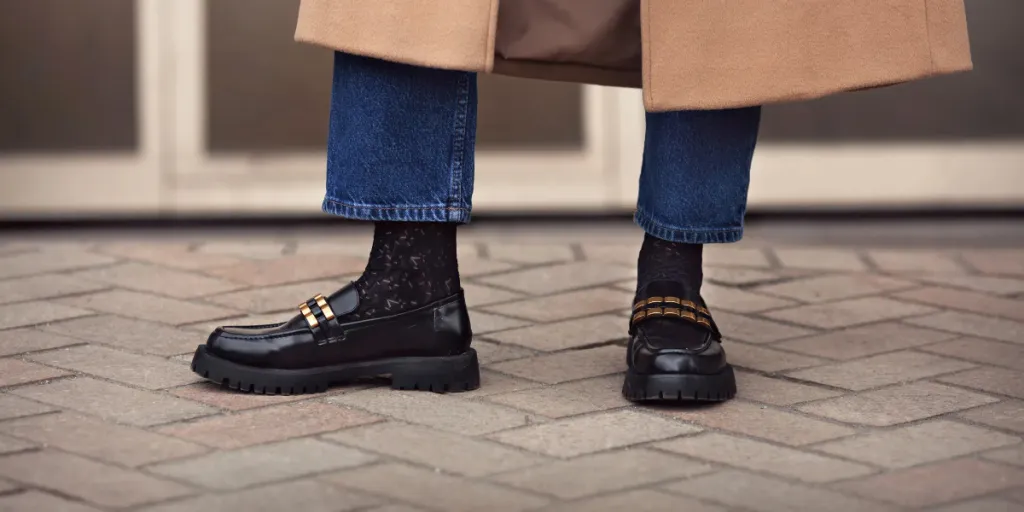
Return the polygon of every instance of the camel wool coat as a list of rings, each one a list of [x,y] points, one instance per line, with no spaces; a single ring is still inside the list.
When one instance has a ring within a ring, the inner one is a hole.
[[[645,107],[650,111],[728,108],[819,97],[838,92],[881,86],[972,69],[963,0],[301,0],[295,39],[345,52],[420,66],[607,85],[643,87]]]

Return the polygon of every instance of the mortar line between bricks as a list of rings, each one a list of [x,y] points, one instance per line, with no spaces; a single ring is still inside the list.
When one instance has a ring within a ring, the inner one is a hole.
[[[521,379],[540,384],[544,386],[552,386],[559,385],[586,380],[594,378],[610,376],[611,375],[624,374],[625,368],[599,375],[595,375],[573,379],[566,380],[552,383],[536,380],[506,372],[504,372],[499,369],[494,368],[494,365],[485,365],[484,368],[490,371],[512,379]],[[542,354],[508,361],[519,361],[535,357],[542,357],[546,355],[553,355],[559,353],[540,353]],[[564,353],[571,352],[571,350],[559,352]],[[500,364],[506,361],[502,361],[494,364]]]
[[[0,328],[0,333],[12,331],[20,329],[30,328],[34,329],[40,326],[50,325],[56,323],[66,321],[78,320],[86,318],[90,318],[98,316],[102,316],[103,315],[84,308],[78,308],[84,311],[88,311],[92,314],[89,314],[56,320],[43,321],[32,323]],[[64,306],[68,305],[57,303]],[[75,306],[68,306],[69,307],[77,307]]]
[[[819,384],[818,386],[842,392],[844,396],[850,396],[857,395],[869,392],[875,392],[890,389],[894,389],[908,385],[920,383],[927,383],[956,388],[985,396],[986,392],[980,391],[975,389],[952,385],[944,382],[932,382],[928,376],[908,382],[897,382],[859,391]],[[833,397],[827,397],[801,402],[795,405],[802,407],[827,401],[842,398],[842,396],[837,396]],[[784,376],[773,376],[773,378],[782,378],[791,382],[805,384],[806,382]],[[874,426],[863,424],[855,424],[875,428],[882,428]],[[971,371],[975,369],[960,370],[963,371]],[[981,404],[984,405],[993,405],[991,404]]]
[[[170,393],[171,390],[192,386],[197,383],[191,383],[169,388],[164,388],[156,391],[163,392],[169,397],[190,402],[209,407],[218,411],[211,414],[150,425],[144,428],[151,429],[160,429],[172,426],[183,425],[210,419],[214,417],[230,417],[277,407],[316,402],[326,405],[343,409],[354,408],[346,404],[335,404],[326,401],[330,398],[350,393],[347,392],[324,395],[320,394],[307,394],[302,398],[292,401],[277,403],[270,403],[249,408],[234,410],[183,397]],[[371,388],[362,388],[350,392],[364,391]],[[362,409],[357,409],[364,412],[371,413]],[[208,381],[200,381],[198,383],[204,383]],[[376,416],[383,415],[370,413]],[[279,395],[266,395],[270,397]],[[210,384],[217,385],[215,382]]]
[[[834,488],[834,484],[853,480],[849,479],[826,483],[812,483],[786,478],[776,474],[762,472],[744,468],[728,467],[726,469],[738,470],[742,473],[753,474],[775,480],[781,480],[805,489],[820,489],[846,497],[878,506],[885,506],[890,508],[897,507],[893,510],[901,510],[893,503],[854,494],[841,488]],[[706,497],[693,495],[667,487],[663,487],[659,489],[669,494],[702,500],[724,507],[729,510],[741,510],[755,512],[744,507],[737,508],[733,505]],[[857,478],[869,478],[876,475],[865,475]]]
[[[33,302],[43,302],[52,301],[56,299],[74,298],[79,297],[86,296],[97,293],[104,293],[115,289],[117,288],[106,283],[97,283],[108,287],[99,289],[81,292],[73,292],[48,296],[46,296],[30,299],[9,301],[0,303],[0,307],[4,307],[19,304],[23,304]]]
[[[898,322],[904,325],[910,327],[922,328],[939,331],[945,333],[951,334],[960,337],[965,337],[978,338],[989,341],[1006,342],[1005,340],[1001,340],[997,338],[993,338],[986,336],[982,333],[974,333],[968,334],[961,332],[954,331],[937,326],[931,327],[924,327],[914,324],[902,322],[906,319],[902,319]],[[1020,323],[1019,321],[1014,323]]]
[[[41,349],[30,350],[19,352],[4,354],[0,354],[0,359],[7,358],[14,358],[23,360],[23,356],[52,352],[63,349],[67,349],[80,347],[90,345],[91,343],[77,338],[67,337],[78,342],[65,345]],[[32,328],[28,328],[34,331],[43,334],[51,334]]]
[[[745,313],[733,312],[739,314],[744,314],[757,317],[764,320],[780,323],[787,323],[791,325],[805,328],[814,328],[826,330],[830,330],[841,329],[879,322],[881,320],[872,320],[867,322],[836,326],[826,326],[808,325],[796,323],[786,319],[778,319],[771,317],[765,316],[766,314],[801,308],[824,306],[828,306],[850,301],[867,299],[872,298],[881,298],[896,301],[897,299],[888,296],[883,292],[878,292],[858,297],[849,297],[837,298],[811,303],[803,303],[795,305],[776,307]],[[886,320],[892,321],[898,319],[931,315],[938,311],[931,311],[926,313],[917,313],[887,318]],[[928,307],[934,309],[940,309],[930,305]]]
[[[505,444],[487,437],[492,434],[485,434],[477,436],[466,435],[455,433],[427,425],[412,422],[384,415],[385,421],[360,425],[355,425],[332,431],[316,434],[321,441],[370,453],[374,453],[383,457],[389,457],[401,461],[407,461],[432,470],[439,469],[432,466],[423,465],[412,461],[363,447],[356,446],[337,440],[325,438],[324,436],[361,428],[366,428],[378,424],[392,424],[421,429],[432,432],[438,432],[448,435],[499,447],[541,459],[538,463],[521,468],[484,475],[478,478],[487,478],[513,471],[541,466],[561,459],[530,451],[518,446]]]
[[[856,424],[846,423],[829,418],[815,416],[798,410],[784,407],[774,407],[769,404],[763,404],[768,407],[761,407],[779,412],[787,412],[803,418],[837,426],[848,428],[855,432],[820,441],[819,443],[854,437],[870,432],[872,427]],[[716,427],[705,426],[696,420],[683,420],[670,417],[667,418],[702,428],[706,432],[716,432],[755,441],[763,442],[800,451],[816,443],[811,443],[803,445],[793,445],[737,431]],[[761,403],[749,400],[745,402],[754,405],[762,405]],[[685,436],[700,435],[701,431]],[[850,462],[861,462],[850,459],[846,459]],[[844,459],[846,458],[839,456],[838,458]]]
[[[34,452],[39,453],[56,453],[75,458],[86,460],[90,462],[128,472],[137,473],[161,481],[166,481],[180,484],[192,491],[194,496],[196,491],[201,491],[205,489],[189,482],[181,481],[169,476],[154,474],[146,471],[146,467],[163,463],[165,461],[161,461],[135,467],[127,466],[117,462],[98,458],[94,456],[80,453],[72,452],[55,445],[45,445],[18,453]],[[68,496],[55,488],[47,487],[39,487],[49,492],[63,496]],[[180,460],[205,456],[210,452],[203,454],[195,454],[189,457],[177,458]],[[29,488],[35,488],[33,484],[22,483]],[[84,503],[91,503],[77,498],[75,499]],[[149,505],[148,501],[141,505]]]
[[[502,316],[522,321],[527,321],[534,325],[549,325],[574,320],[590,318],[606,315],[612,315],[620,317],[626,325],[630,316],[620,313],[625,307],[617,307],[575,315],[553,320],[535,320],[520,316],[511,315],[507,313],[492,311],[495,307],[506,306],[511,302],[507,302],[499,304],[490,304],[483,306],[474,306],[470,308],[470,315],[474,311],[480,311],[484,313]],[[531,302],[538,299],[542,299],[545,297],[539,297],[515,302]],[[517,329],[529,326],[511,328]]]
[[[885,473],[897,471],[904,471],[949,461],[964,459],[977,459],[986,453],[1014,447],[1021,444],[1019,438],[1017,444],[1008,444],[991,448],[976,449],[967,453],[963,453],[950,458],[945,458],[934,460],[927,460],[909,465],[892,467],[879,465],[861,460],[857,460],[828,452],[822,451],[821,447],[835,440],[830,440],[817,443],[803,447],[807,452],[848,461],[879,468]],[[847,438],[841,438],[836,440],[849,439]],[[923,422],[915,422],[915,424],[919,424]],[[998,463],[1000,461],[990,461]],[[1014,465],[1006,464],[1011,467]],[[987,461],[989,459],[981,459]]]
[[[568,260],[539,262],[534,263],[526,262],[519,262],[494,258],[489,256],[488,258],[479,258],[483,260],[513,265],[513,268],[504,269],[474,274],[465,278],[468,280],[473,280],[481,278],[498,276],[512,273],[565,265],[576,263]],[[495,287],[498,285],[486,285]]]
[[[151,393],[204,406],[214,410],[215,412],[190,418],[190,421],[222,414],[223,410],[214,406],[170,394],[166,391],[173,388],[150,389],[96,375],[71,370],[69,375],[47,380],[51,382],[87,378],[146,393]],[[136,428],[147,429],[159,428],[182,420],[144,425],[139,425],[122,422],[112,419],[60,405],[35,400],[19,395],[13,395],[20,398],[36,402],[65,411],[72,411],[78,414],[95,418],[104,421]],[[5,392],[22,385],[5,388]]]
[[[322,473],[317,476],[325,476],[329,474],[340,473],[367,469],[388,464],[399,464],[466,481],[486,484],[531,496],[548,499],[556,503],[558,499],[546,494],[514,487],[488,480],[484,477],[471,477],[454,474],[441,469],[389,456],[384,456],[379,460],[371,463],[353,467],[333,470],[328,473]],[[417,508],[425,507],[422,503],[414,503],[406,501],[401,498],[364,490],[354,486],[349,486],[342,482],[319,480],[329,485],[375,497],[381,498],[386,502],[397,502]],[[434,510],[438,512],[447,512],[442,509],[426,507],[430,510]]]
[[[70,274],[83,271],[101,269],[111,268],[124,263],[124,260],[115,259],[115,261],[101,264],[52,270],[46,270],[39,272],[34,271],[24,274],[12,275],[0,278],[0,282],[2,282],[26,278],[38,277],[48,275],[54,275],[70,277]],[[101,255],[107,257],[106,255]]]
[[[546,416],[542,414],[524,409],[516,406],[489,400],[489,398],[499,396],[545,388],[555,386],[553,385],[545,385],[540,388],[534,388],[522,390],[477,397],[472,397],[464,400],[472,402],[485,402],[486,405],[504,407],[529,416],[537,417],[547,421],[536,423],[530,423],[526,424],[468,437],[483,438],[508,431],[541,425],[552,422],[564,421],[572,419],[576,419],[608,413],[629,410],[640,412],[645,410],[637,406],[630,404],[612,407],[607,409],[588,411],[557,417]]]
[[[893,288],[885,290],[878,290],[848,295],[842,297],[823,300],[809,301],[802,299],[762,290],[758,289],[746,290],[764,296],[787,300],[796,302],[803,306],[809,306],[822,305],[839,302],[860,299],[877,297],[894,299],[891,294],[906,292],[921,289],[927,287],[917,283],[909,283],[908,281],[907,285],[901,285],[897,288]],[[792,308],[801,306],[783,306],[761,310],[751,313],[768,313]],[[865,274],[859,274],[858,275],[865,276]]]
[[[778,480],[782,480],[805,487],[829,488],[838,483],[868,478],[881,474],[885,474],[886,469],[870,464],[838,457],[831,455],[823,455],[816,452],[808,452],[785,445],[777,445],[777,446],[829,459],[837,460],[862,466],[873,471],[869,473],[827,481],[812,482],[779,473],[774,473],[759,469],[739,466],[694,456],[688,456],[696,460],[720,466],[724,469],[738,470],[743,472],[752,473]],[[652,446],[651,448],[660,452],[678,456],[682,454],[658,447]],[[731,432],[715,432],[718,433],[731,435]],[[758,442],[765,440],[753,439]]]
[[[885,273],[870,256],[868,250],[856,249],[852,252],[860,262],[864,265],[865,269],[868,273],[880,275]]]
[[[2,482],[10,482],[14,487],[10,489],[6,490],[0,490],[0,498],[5,498],[11,496],[21,494],[34,489],[30,487],[18,487],[24,484],[12,480],[6,479]]]
[[[583,262],[588,261],[585,252],[581,243],[579,242],[571,242],[569,246],[573,259],[572,261],[579,262]]]
[[[232,295],[250,292],[255,292],[263,289],[297,285],[306,283],[313,284],[351,278],[353,280],[360,274],[356,273],[345,273],[327,276],[322,276],[318,278],[305,278],[297,280],[271,284],[259,285],[248,283],[244,283],[219,276],[196,271],[191,273],[196,273],[203,277],[217,279],[241,285],[241,288],[199,295],[187,298],[177,298],[177,300],[190,301],[200,301],[205,306],[218,307],[223,308],[228,307],[208,300],[226,295]],[[176,297],[166,297],[174,299]]]
[[[944,341],[931,343],[919,346],[909,347],[903,350],[920,354],[945,358],[975,365],[975,370],[978,367],[992,367],[999,368],[1011,371],[1024,372],[1024,368],[1019,368],[1011,366],[1007,366],[1000,360],[993,362],[982,361],[967,359],[960,355],[952,354],[948,354],[941,352],[930,352],[927,348],[946,343],[962,341],[969,341],[974,337],[966,336],[962,336]],[[996,340],[985,339],[985,341],[992,343],[1006,346],[1008,348],[1013,348],[1020,349],[1024,354],[1024,347],[1017,344]],[[971,370],[973,368],[967,368],[959,371]]]
[[[372,461],[358,465],[299,474],[264,482],[259,482],[236,488],[226,488],[222,489],[203,486],[177,479],[173,477],[149,472],[152,468],[165,463],[165,461],[158,462],[135,468],[145,474],[159,479],[163,479],[183,484],[190,488],[201,491],[199,494],[172,499],[167,501],[177,501],[209,494],[222,495],[246,491],[270,485],[275,485],[307,480],[315,480],[326,485],[335,485],[320,478],[336,473],[341,472],[372,467],[388,462],[385,458],[379,458]],[[231,450],[214,450],[208,453],[179,458],[169,462],[182,462],[193,459],[198,459],[212,455],[247,449],[264,445],[255,445]],[[376,455],[366,450],[358,449],[359,453]],[[276,443],[285,442],[300,438],[291,438],[275,442]],[[357,489],[355,491],[367,495],[371,494]],[[311,436],[303,436],[302,438],[311,438]],[[325,440],[318,440],[322,442],[328,442]],[[339,446],[337,443],[329,443]]]
[[[979,368],[982,364],[976,362],[960,361],[970,365],[970,367],[946,371],[927,375],[907,381],[902,380],[894,382],[890,382],[859,389],[845,388],[815,381],[801,379],[788,374],[808,370],[821,369],[861,362],[875,356],[869,356],[863,358],[825,364],[801,369],[786,370],[778,377],[785,377],[791,382],[803,384],[817,384],[841,391],[847,394],[854,393],[861,393],[874,391],[898,384],[908,384],[923,381],[927,379],[936,379],[963,372],[975,370]],[[920,354],[943,358],[941,355],[925,353]],[[915,352],[907,348],[906,352]]]
[[[53,452],[87,460],[99,464],[116,468],[127,471],[140,472],[141,466],[132,467],[113,461],[103,459],[90,455],[69,451],[61,447],[54,445],[41,445],[24,451],[22,453],[30,451],[33,452]],[[4,435],[32,442],[36,442],[31,439],[4,432]],[[66,414],[66,411],[58,411],[59,414]]]
[[[60,368],[57,368],[68,372],[68,374],[53,377],[36,379],[31,381],[22,382],[5,386],[0,386],[0,394],[5,394],[18,388],[44,384],[48,384],[52,382],[57,382],[76,378],[78,375],[74,372]],[[51,369],[56,368],[48,365],[44,365],[33,361],[25,361],[15,357],[11,357],[10,359],[17,359],[28,363],[37,364]],[[20,398],[25,398],[18,395],[14,395]],[[52,404],[46,404],[52,406]]]
[[[763,320],[785,324],[806,329],[818,329],[822,331],[821,334],[825,334],[833,332],[855,328],[861,328],[888,322],[902,322],[905,320],[928,317],[942,312],[941,310],[890,317],[882,319],[876,319],[864,322],[860,322],[835,326],[816,326],[799,324],[764,316],[760,313],[765,313],[781,311],[783,309],[774,310],[748,314],[748,316]],[[932,306],[928,306],[934,309],[939,309]],[[794,308],[784,308],[787,309],[796,309]]]
[[[962,414],[989,406],[993,406],[1005,403],[1004,401],[981,405],[964,409],[946,414],[940,419],[945,419],[951,421],[1005,434],[1024,440],[1024,432],[985,423],[970,419],[966,417],[962,416]]]
[[[924,300],[911,297],[901,297],[898,299],[917,304],[940,309],[941,311],[937,313],[933,313],[923,316],[927,316],[949,312],[964,313],[984,317],[1007,321],[1024,325],[1020,319],[1002,316],[996,313],[980,312],[973,310],[964,309],[958,305],[945,305],[947,304],[938,305],[926,302]],[[1015,299],[1006,299],[1002,297],[983,294],[988,296],[993,299],[1017,300]],[[1024,303],[1020,306],[1024,309]],[[939,289],[944,287],[937,286]]]
[[[770,244],[759,248],[759,251],[767,261],[769,270],[780,270],[785,268],[780,259],[774,251]]]
[[[485,313],[509,318],[529,323],[530,325],[521,326],[491,331],[487,331],[486,336],[494,333],[527,328],[537,326],[546,326],[575,320],[579,320],[611,315],[614,312],[620,311],[617,309],[611,309],[604,311],[593,312],[564,318],[562,319],[545,321],[531,320],[525,317],[510,315],[506,313],[495,313],[491,311],[487,311],[483,308],[488,308],[491,306],[483,306],[470,308],[470,318],[472,321],[472,312],[477,311]],[[612,315],[615,316],[620,316],[623,321],[624,331],[628,328],[628,316],[622,315]]]
[[[9,494],[3,494],[3,496],[8,496],[16,494],[22,494],[31,491],[40,492],[53,495],[65,500],[99,510],[111,510],[101,505],[87,501],[77,496],[68,494],[56,488],[44,487],[37,487],[29,484],[25,484],[21,482],[15,481],[17,483],[24,486],[23,488],[16,490]]]
[[[874,357],[912,350],[918,348],[940,344],[968,337],[966,335],[944,331],[938,331],[910,324],[903,324],[899,322],[883,321],[872,324],[857,326],[858,329],[890,323],[898,323],[905,326],[943,334],[953,334],[953,337],[930,342],[919,345],[889,349],[845,359],[839,359],[798,351],[788,348],[776,346],[787,342],[800,340],[817,336],[841,332],[845,329],[791,338],[768,343],[754,344],[747,342],[742,343],[758,346],[792,354],[821,359],[826,362],[821,365],[783,370],[776,372],[769,372],[757,371],[764,374],[782,377],[781,372],[795,371],[829,364],[861,361]],[[823,386],[829,387],[824,384],[817,384]]]
[[[666,418],[659,414],[650,412],[644,408],[633,405],[628,405],[611,409],[586,412],[558,418],[551,418],[535,413],[529,412],[528,414],[542,418],[549,421],[539,423],[535,423],[506,428],[486,433],[468,436],[472,438],[485,439],[504,445],[506,444],[492,437],[497,435],[526,429],[556,422],[560,422],[598,416],[615,412],[632,411],[644,415],[651,415],[675,422],[690,425],[684,421],[676,419]],[[655,441],[656,442],[665,441],[682,437],[689,437],[700,434],[709,429],[698,425],[702,429],[695,432],[680,434]],[[650,441],[643,441],[625,445],[616,448],[626,448],[646,445]],[[575,458],[587,453],[564,459],[565,460]],[[546,455],[539,452],[529,452],[537,454]],[[505,404],[490,404],[503,406]],[[511,408],[515,408],[510,406],[504,406]]]
[[[1010,400],[1020,401],[1023,398],[989,390],[984,390],[970,387],[966,385],[929,379],[928,382],[939,385],[951,387],[972,393],[999,399],[999,401]],[[966,369],[961,372],[964,373],[977,370],[979,368],[975,368],[971,369]],[[993,404],[985,404],[989,406]]]
[[[504,304],[510,302],[541,299],[576,292],[592,290],[598,288],[613,288],[616,283],[623,279],[619,279],[606,281],[601,281],[581,286],[572,287],[541,293],[534,293],[495,284],[480,282],[476,280],[474,275],[474,278],[466,278],[464,281],[480,286],[492,288],[502,291],[524,295],[524,297],[502,302]],[[627,308],[632,305],[625,301],[623,308]],[[487,306],[496,305],[496,304],[487,304]]]

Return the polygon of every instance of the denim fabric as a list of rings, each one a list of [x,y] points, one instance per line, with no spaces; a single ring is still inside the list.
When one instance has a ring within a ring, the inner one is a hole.
[[[473,183],[477,93],[476,74],[417,67],[335,52],[335,58],[327,154],[327,188],[323,208],[326,212],[353,219],[370,220],[468,222],[470,213]]]
[[[369,220],[468,222],[471,208],[476,122],[476,77],[472,73],[416,67],[336,52],[328,148],[327,192],[323,205],[324,211],[352,219]],[[741,238],[751,162],[760,120],[760,107],[727,110],[649,113],[639,195],[635,220],[648,234],[666,240],[690,243],[734,242]]]
[[[646,135],[635,220],[648,234],[665,240],[695,244],[739,241],[742,236],[751,162],[757,137],[760,119],[760,106],[741,109],[648,113],[646,117]]]

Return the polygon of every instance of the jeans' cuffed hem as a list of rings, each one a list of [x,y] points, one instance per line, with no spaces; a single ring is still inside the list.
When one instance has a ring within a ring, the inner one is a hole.
[[[327,213],[354,220],[377,221],[424,222],[437,222],[468,223],[470,219],[470,210],[466,208],[460,208],[440,206],[410,207],[391,207],[356,205],[346,203],[329,198],[325,198],[322,204],[322,210]]]
[[[661,224],[654,220],[652,216],[638,209],[634,216],[634,221],[648,234],[657,238],[673,242],[693,244],[726,243],[738,242],[742,237],[743,233],[743,227],[730,228],[697,229],[672,227]]]

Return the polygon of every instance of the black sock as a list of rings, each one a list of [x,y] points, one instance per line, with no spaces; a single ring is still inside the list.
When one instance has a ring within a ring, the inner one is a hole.
[[[699,295],[702,279],[702,245],[670,242],[646,234],[638,259],[638,279],[636,301],[644,297],[640,295],[649,284],[661,281],[668,281],[683,284],[688,299],[695,300]],[[643,332],[648,343],[660,346],[695,348],[701,345],[706,336],[705,329],[697,325],[666,318],[655,318],[644,322]]]
[[[694,297],[698,296],[702,282],[702,244],[689,244],[666,241],[646,234],[638,257],[638,270],[637,293],[641,292],[648,284],[658,281],[670,281],[684,284],[687,290]]]
[[[373,243],[364,274],[355,282],[360,296],[360,308],[350,316],[357,318],[368,318],[392,315],[414,309],[457,293],[461,289],[456,252],[456,232],[457,224],[433,222],[376,222]]]

